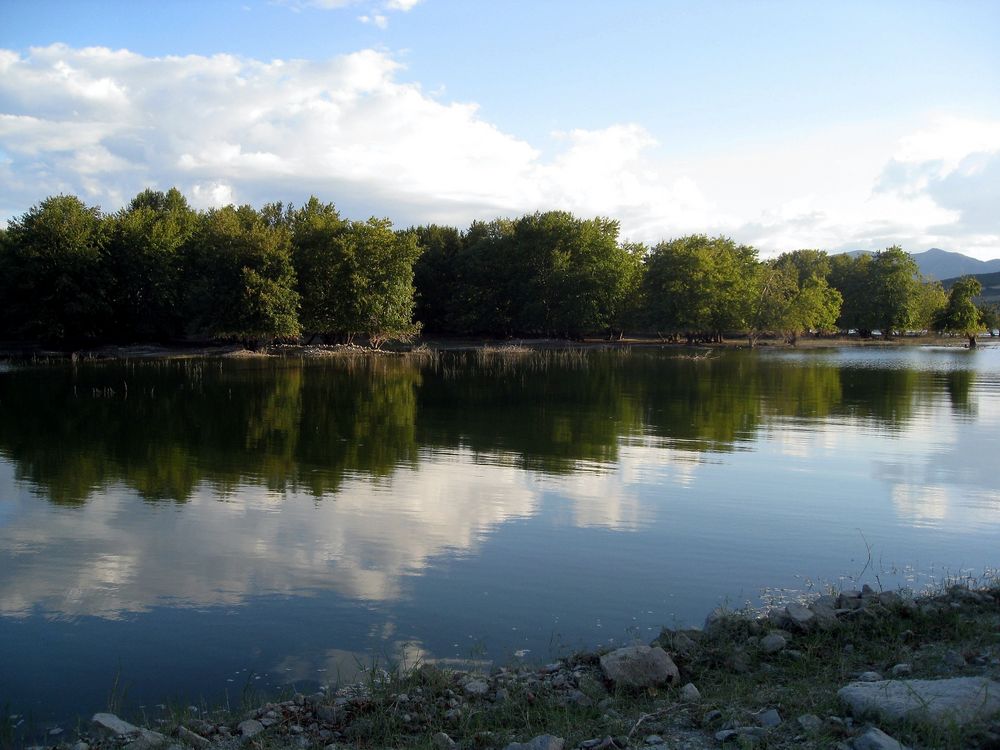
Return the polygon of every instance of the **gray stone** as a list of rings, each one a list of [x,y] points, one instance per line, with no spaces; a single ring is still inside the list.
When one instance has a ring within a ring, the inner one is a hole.
[[[875,727],[871,727],[853,740],[853,744],[854,750],[910,750],[892,737]]]
[[[775,634],[771,634],[764,637],[760,640],[760,646],[763,651],[768,654],[771,654],[779,652],[787,646],[787,641],[783,636]]]
[[[893,666],[891,670],[891,674],[896,677],[902,676],[906,676],[912,673],[912,665],[908,663],[900,663]]]
[[[928,719],[934,721],[952,721],[961,725],[992,715],[1000,710],[1000,683],[977,676],[935,680],[891,680],[867,683],[857,682],[848,685],[838,691],[838,695],[848,706],[856,717],[871,715],[891,720],[914,719]]]
[[[822,720],[816,714],[805,714],[797,717],[797,722],[803,731],[810,733],[818,732],[823,726]]]
[[[485,680],[479,679],[468,680],[463,686],[463,689],[467,695],[475,697],[485,696],[489,691],[489,685]]]
[[[835,628],[840,624],[837,615],[837,611],[834,607],[818,601],[809,604],[809,609],[815,616],[815,623],[821,630],[830,630]]]
[[[657,745],[661,745],[665,743],[665,741],[660,735],[652,734],[645,737],[644,741],[646,745],[652,746]]]
[[[886,607],[893,607],[898,605],[901,603],[902,599],[898,593],[890,591],[884,591],[879,593],[877,598],[880,604]]]
[[[796,603],[789,603],[785,609],[785,619],[788,624],[802,631],[806,631],[812,628],[816,623],[816,614],[806,606]]]
[[[779,712],[775,709],[772,708],[764,711],[756,715],[757,722],[763,727],[774,727],[779,726],[782,722]]]
[[[447,733],[439,732],[433,735],[432,740],[434,746],[440,750],[453,750],[453,748],[457,747],[457,744]]]
[[[211,746],[211,742],[206,738],[194,732],[183,726],[179,726],[177,730],[177,736],[187,744],[197,748],[207,748]]]
[[[723,715],[721,711],[717,709],[713,709],[705,713],[703,718],[703,722],[707,724],[721,719]]]
[[[679,669],[662,648],[636,645],[618,649],[602,656],[600,662],[602,670],[607,679],[618,685],[633,688],[645,688],[658,686],[679,681]]]
[[[685,656],[689,656],[697,650],[697,643],[683,632],[679,632],[673,635],[671,646],[678,653]]]
[[[943,662],[950,667],[961,668],[967,666],[966,658],[960,653],[950,649],[944,656]]]
[[[507,745],[503,750],[563,750],[564,742],[563,738],[545,734],[535,737],[529,741],[524,743],[520,743],[514,742]]]
[[[92,718],[92,722],[98,731],[108,736],[127,740],[130,748],[134,750],[144,750],[161,746],[167,743],[167,738],[160,733],[133,725],[110,713],[96,713]]]
[[[264,731],[264,726],[257,720],[250,719],[241,722],[237,725],[237,729],[241,736],[245,738],[251,738]]]
[[[90,750],[90,747],[88,743],[81,740],[75,743],[71,746],[71,750]]]
[[[858,677],[858,681],[869,683],[879,682],[883,680],[883,676],[879,672],[873,671],[867,671],[862,673]]]
[[[695,703],[700,702],[701,698],[700,690],[692,683],[686,683],[680,690],[680,697],[684,702]]]
[[[723,743],[730,741],[737,740],[752,744],[758,740],[763,739],[766,735],[767,730],[762,727],[739,726],[739,727],[719,731],[715,735],[716,740]]]
[[[332,724],[341,724],[347,719],[347,712],[344,707],[325,705],[316,706],[315,713],[317,718],[322,721]]]

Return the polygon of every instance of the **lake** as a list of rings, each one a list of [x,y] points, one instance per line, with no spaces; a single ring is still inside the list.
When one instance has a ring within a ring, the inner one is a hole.
[[[118,703],[153,720],[162,705],[237,706],[246,695],[350,680],[371,664],[542,662],[584,647],[654,638],[661,626],[698,625],[712,607],[766,604],[841,586],[920,587],[991,570],[1000,550],[1000,350],[914,347],[724,352],[705,357],[677,349],[516,354],[453,353],[417,358],[190,360],[0,365],[0,704],[44,727]]]

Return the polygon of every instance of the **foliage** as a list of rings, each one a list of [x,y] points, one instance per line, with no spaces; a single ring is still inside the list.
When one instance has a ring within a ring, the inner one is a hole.
[[[302,326],[309,332],[335,336],[349,342],[359,334],[367,335],[375,346],[388,338],[407,338],[420,330],[413,322],[413,265],[419,254],[416,236],[410,233],[394,233],[388,219],[370,219],[366,222],[343,221],[332,204],[322,204],[313,196],[303,208],[290,214],[293,253],[302,301]]]
[[[106,262],[112,280],[110,298],[114,323],[111,334],[118,339],[143,341],[172,339],[184,334],[183,301],[184,247],[194,229],[197,216],[180,192],[172,187],[167,193],[146,190],[136,196],[128,206],[110,219]]]
[[[867,337],[874,329],[881,329],[886,338],[896,332],[923,326],[939,299],[934,286],[925,283],[914,260],[897,245],[871,255],[863,254],[856,257],[841,254],[831,259],[830,284],[843,294],[843,303],[839,324],[842,329],[855,329]]]
[[[291,248],[288,233],[283,227],[270,225],[251,206],[227,207],[209,211],[201,216],[189,241],[188,307],[192,329],[215,337],[235,339],[255,346],[278,338],[296,337],[300,330],[297,315],[299,296],[295,288],[295,273],[291,259]]]
[[[759,289],[756,250],[750,246],[740,245],[725,237],[710,238],[704,235],[691,235],[656,245],[646,258],[643,291],[648,324],[656,330],[676,334],[684,333],[690,342],[699,337],[720,341],[724,332],[730,330],[745,330],[751,314],[751,301],[755,288]]]
[[[976,335],[983,327],[983,320],[979,309],[974,302],[974,298],[982,292],[982,287],[979,281],[969,275],[959,280],[952,285],[949,295],[947,305],[938,314],[934,321],[936,330],[968,337],[969,347],[976,347]]]
[[[108,235],[99,208],[87,206],[75,196],[61,195],[49,198],[9,223],[2,246],[0,270],[4,279],[3,313],[12,334],[42,341],[73,342],[97,339],[107,331],[110,311],[109,298],[110,279],[102,259]]]

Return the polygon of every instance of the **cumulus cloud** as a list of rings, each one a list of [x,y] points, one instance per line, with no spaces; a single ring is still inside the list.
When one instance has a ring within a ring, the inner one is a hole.
[[[48,194],[69,191],[112,211],[145,187],[178,187],[199,207],[235,202],[301,201],[311,193],[334,202],[348,216],[387,215],[401,225],[434,221],[465,225],[471,220],[561,207],[583,216],[604,215],[619,219],[626,239],[652,242],[690,232],[723,233],[756,245],[766,254],[799,247],[876,248],[895,243],[917,250],[936,245],[986,257],[1000,254],[1000,234],[995,217],[1000,151],[1000,123],[943,118],[906,129],[871,128],[868,124],[806,134],[793,140],[740,144],[685,159],[679,144],[663,143],[642,124],[625,121],[553,134],[552,144],[535,144],[491,124],[472,102],[447,101],[400,77],[401,65],[391,53],[369,49],[327,60],[255,60],[228,55],[148,57],[123,50],[52,45],[20,53],[0,50],[0,221],[22,212]],[[412,0],[367,6],[367,23],[384,24],[387,11],[413,8]],[[345,0],[328,0],[329,7],[345,5]]]

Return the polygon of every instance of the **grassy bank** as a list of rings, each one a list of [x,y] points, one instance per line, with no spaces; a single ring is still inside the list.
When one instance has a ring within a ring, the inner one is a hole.
[[[851,714],[836,692],[855,679],[936,679],[964,676],[1000,680],[1000,583],[995,578],[982,586],[957,585],[920,598],[868,589],[822,598],[805,607],[759,612],[714,612],[703,629],[664,630],[652,644],[664,648],[680,672],[664,684],[636,689],[615,681],[602,666],[600,653],[579,653],[549,665],[499,667],[486,674],[441,669],[432,664],[370,669],[364,682],[259,705],[250,697],[238,710],[197,712],[178,710],[151,727],[159,733],[135,740],[129,747],[222,748],[370,748],[486,750],[548,734],[563,739],[563,747],[581,749],[758,747],[765,748],[864,748],[862,737],[873,723]],[[1000,716],[984,715],[966,724],[937,720],[873,721],[877,726],[911,748],[1000,747]],[[122,746],[126,741],[86,727],[57,747],[95,750]],[[12,745],[20,741],[8,724],[0,739]]]

